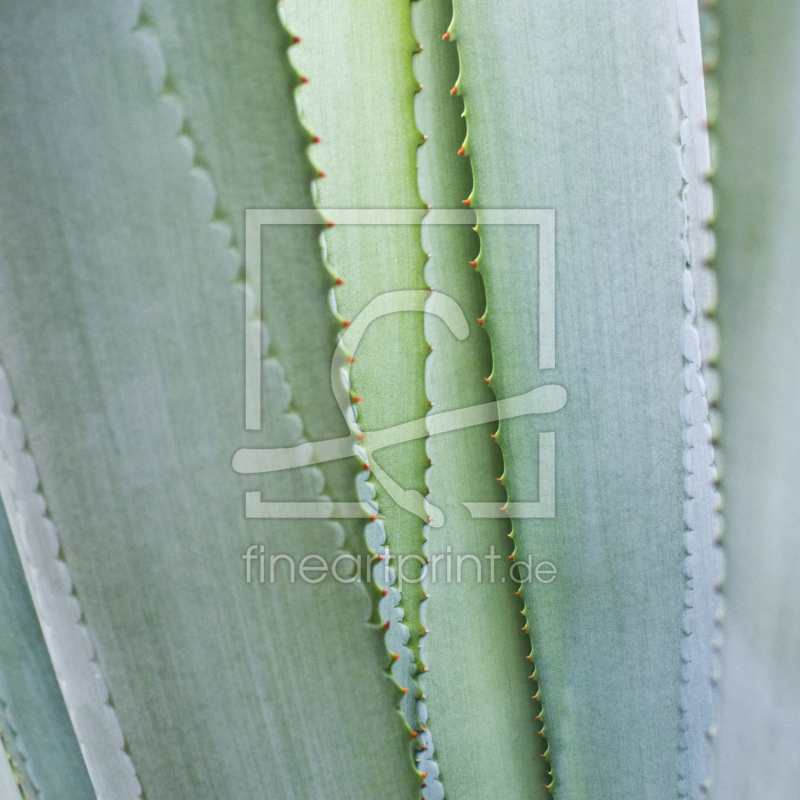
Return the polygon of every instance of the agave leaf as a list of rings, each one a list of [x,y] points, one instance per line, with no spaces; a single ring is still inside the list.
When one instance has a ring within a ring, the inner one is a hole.
[[[555,218],[555,329],[540,317],[550,306],[551,281],[538,282],[537,255],[548,227],[480,225],[481,254],[477,264],[485,279],[487,302],[485,321],[494,352],[491,383],[502,400],[547,383],[565,387],[570,400],[551,417],[522,417],[501,422],[499,438],[505,461],[506,483],[511,503],[545,502],[550,485],[546,454],[555,438],[554,508],[537,508],[544,517],[514,519],[515,559],[552,563],[522,587],[557,798],[674,798],[677,787],[684,602],[684,431],[697,419],[681,419],[686,361],[701,363],[696,336],[684,335],[685,318],[695,303],[683,293],[690,256],[681,249],[689,208],[682,194],[679,99],[681,35],[675,6],[628,3],[484,3],[455,0],[451,37],[457,41],[461,65],[458,90],[464,96],[468,128],[466,144],[476,179],[469,199],[482,220],[481,209],[554,209]],[[706,493],[704,531],[711,531],[714,490],[708,475],[693,490]]]
[[[10,386],[2,385],[3,493],[50,653],[98,798],[208,798],[413,797],[419,784],[409,754],[409,732],[392,705],[398,693],[382,672],[388,662],[378,628],[365,626],[370,601],[362,586],[337,583],[246,582],[243,554],[253,544],[271,554],[335,556],[344,534],[328,521],[244,519],[244,490],[260,490],[266,500],[315,500],[324,484],[317,470],[243,478],[230,468],[236,448],[295,444],[302,433],[301,410],[308,436],[332,437],[346,430],[329,387],[336,323],[326,303],[331,280],[320,261],[317,226],[264,231],[264,302],[269,330],[261,432],[244,431],[244,312],[246,293],[238,260],[244,205],[309,207],[306,135],[297,121],[285,48],[289,40],[270,3],[193,4],[191,27],[187,10],[176,4],[164,48],[154,10],[142,17],[133,3],[53,3],[45,10],[7,2],[0,13],[4,46],[0,61],[4,179],[1,186],[0,355]],[[330,487],[352,487],[356,465],[344,461],[325,472]],[[251,170],[255,176],[236,193],[227,185]],[[171,77],[170,54],[184,57]],[[280,323],[296,319],[292,335]]]
[[[287,21],[303,42],[291,52],[293,61],[308,81],[299,94],[305,124],[322,141],[312,150],[315,163],[326,176],[317,182],[317,205],[327,210],[336,227],[325,233],[329,266],[343,281],[334,294],[338,312],[347,322],[355,321],[373,299],[390,292],[425,292],[428,288],[423,276],[425,257],[421,247],[419,225],[343,225],[336,208],[410,210],[412,221],[419,222],[424,207],[417,188],[416,151],[422,140],[414,120],[414,95],[418,88],[410,62],[417,45],[411,30],[409,0],[367,4],[355,2],[288,2]],[[417,687],[413,679],[417,664],[418,641],[422,631],[418,608],[423,595],[420,580],[424,520],[401,505],[399,491],[390,492],[392,480],[401,490],[415,492],[420,512],[426,491],[424,476],[428,463],[423,439],[414,439],[371,453],[371,432],[423,418],[429,407],[424,387],[425,359],[429,349],[424,337],[422,312],[406,311],[386,314],[370,323],[358,347],[350,373],[352,394],[358,397],[357,421],[373,472],[365,491],[372,492],[382,519],[371,524],[367,537],[377,552],[405,558],[402,575],[395,583],[392,569],[377,569],[384,587],[392,587],[381,605],[383,622],[388,622],[387,647],[399,656],[392,673],[407,692],[401,705],[411,725],[415,727]]]
[[[490,423],[431,436],[427,452],[433,463],[427,474],[431,503],[444,512],[444,526],[429,530],[429,552],[432,562],[425,586],[430,597],[423,605],[424,624],[431,630],[422,640],[421,656],[428,671],[419,680],[425,694],[426,726],[433,738],[420,769],[428,773],[425,797],[436,797],[430,777],[437,768],[448,798],[534,798],[547,796],[543,740],[537,735],[539,706],[533,701],[528,637],[519,630],[522,604],[508,575],[511,525],[507,519],[473,519],[462,502],[495,500],[500,506],[506,494],[497,480],[504,472],[499,449],[491,437],[498,424]],[[432,315],[426,319],[426,336],[433,349],[427,363],[426,390],[434,405],[431,414],[493,402],[495,396],[485,381],[492,367],[489,339],[478,321],[486,306],[481,276],[469,264],[478,255],[478,238],[469,225],[424,225],[423,246],[432,255],[426,267],[426,280],[459,303],[469,323],[469,337],[460,342]],[[442,39],[453,15],[450,1],[422,0],[412,5],[414,29],[424,49],[414,59],[415,72],[423,86],[416,103],[418,125],[428,138],[419,151],[419,179],[422,198],[435,208],[459,208],[471,189],[472,177],[468,160],[457,153],[466,134],[462,102],[448,93],[459,74],[457,48]]]
[[[684,685],[681,692],[680,795],[700,800],[702,789],[709,776],[711,756],[709,738],[717,707],[713,681],[719,666],[715,646],[720,602],[718,586],[722,573],[722,554],[718,541],[721,533],[720,500],[718,492],[709,488],[718,481],[712,429],[718,428],[715,410],[708,408],[718,397],[718,376],[713,366],[718,354],[718,334],[713,312],[716,305],[716,281],[708,260],[713,256],[714,242],[709,226],[713,216],[713,199],[709,176],[711,170],[702,56],[700,20],[696,3],[678,3],[678,18],[682,42],[680,50],[681,85],[681,163],[685,182],[681,195],[685,211],[684,254],[690,268],[685,272],[684,303],[687,312],[683,326],[685,366],[684,383],[687,393],[681,410],[687,429],[684,434],[687,501],[683,518],[688,528],[684,541],[688,554],[685,564],[687,587],[684,629],[687,634],[682,647]]]
[[[3,746],[3,742],[0,742],[0,800],[24,800],[18,784],[13,772],[10,760]]]
[[[800,353],[800,287],[798,215],[800,211],[800,6],[793,2],[770,3],[758,9],[734,0],[718,5],[720,32],[718,78],[720,97],[718,128],[719,170],[714,182],[717,215],[719,316],[724,345],[721,362],[723,428],[726,569],[719,726],[712,792],[714,798],[795,798],[800,791],[800,631],[797,571],[800,564],[800,541],[798,537],[800,458],[800,383],[798,368]]]
[[[61,694],[28,588],[22,566],[4,510],[0,508],[0,672],[0,732],[21,777],[24,797],[33,800],[61,799],[66,800],[89,800],[94,794],[78,743]],[[6,762],[5,754],[0,751],[0,772]],[[15,792],[8,797],[20,797],[15,783]],[[6,800],[1,787],[0,796]]]

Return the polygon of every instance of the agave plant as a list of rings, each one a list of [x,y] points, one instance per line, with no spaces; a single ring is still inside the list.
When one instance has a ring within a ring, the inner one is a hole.
[[[501,799],[666,798],[795,798],[800,787],[794,565],[797,379],[796,248],[796,97],[797,3],[775,2],[763,13],[731,0],[716,14],[688,0],[667,3],[439,0],[129,1],[31,4],[9,0],[0,9],[0,164],[0,491],[7,518],[0,530],[0,800],[112,800],[196,798]],[[727,577],[722,640],[718,396],[725,419]],[[723,389],[717,387],[716,282],[711,259],[719,271]],[[722,154],[716,216],[708,177],[716,168],[717,119]]]

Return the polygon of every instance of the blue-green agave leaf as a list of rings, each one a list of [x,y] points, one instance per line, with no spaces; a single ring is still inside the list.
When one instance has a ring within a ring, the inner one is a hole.
[[[718,800],[754,799],[789,800],[800,793],[800,602],[797,576],[800,565],[800,410],[800,258],[800,146],[800,5],[795,2],[776,2],[755,6],[734,0],[719,4],[719,63],[711,88],[719,87],[718,143],[720,164],[714,180],[718,250],[715,262],[719,277],[719,318],[723,345],[720,363],[722,391],[726,570],[718,736],[711,796]]]
[[[95,796],[73,728],[50,659],[19,556],[4,509],[0,507],[0,654],[0,731],[21,782],[23,795],[28,800],[91,800]],[[0,751],[0,762],[7,761]]]
[[[345,528],[325,520],[246,518],[244,492],[261,492],[262,501],[317,501],[328,490],[339,500],[356,502],[353,458],[324,468],[242,477],[231,466],[237,449],[279,447],[348,433],[331,390],[330,369],[339,324],[327,305],[332,279],[322,265],[318,224],[264,229],[262,294],[258,303],[242,271],[245,208],[309,208],[312,170],[305,151],[311,137],[299,124],[292,94],[299,81],[285,54],[291,40],[272,3],[179,3],[89,2],[76,5],[58,0],[43,7],[11,1],[0,9],[3,49],[0,59],[0,161],[0,360],[3,364],[2,409],[3,495],[52,660],[98,799],[214,798],[415,797],[419,786],[410,753],[411,733],[394,707],[399,692],[385,676],[388,659],[363,584],[289,582],[285,563],[269,581],[269,556],[318,554],[330,562],[344,547],[364,548],[360,521]],[[261,431],[245,431],[245,321],[259,330],[263,355]],[[247,582],[244,555],[252,547],[266,558],[268,580]]]
[[[486,283],[486,311],[482,316],[494,353],[491,383],[501,401],[546,384],[562,386],[570,399],[553,415],[503,420],[499,430],[518,562],[531,558],[532,574],[522,589],[553,779],[556,798],[668,798],[697,791],[696,775],[705,774],[704,755],[683,752],[710,715],[710,692],[699,689],[710,673],[714,569],[713,534],[716,517],[702,347],[693,282],[708,283],[689,244],[697,210],[692,205],[686,138],[703,137],[702,115],[683,124],[692,104],[681,102],[686,44],[676,4],[479,2],[455,0],[450,36],[458,46],[461,73],[454,89],[464,97],[468,130],[464,145],[476,179],[468,199],[478,216],[481,250],[477,263]],[[539,225],[497,225],[498,210],[540,209]],[[700,712],[680,713],[691,696],[706,704]],[[702,554],[710,553],[711,580]],[[695,576],[687,588],[685,567]],[[546,564],[537,580],[535,565]]]

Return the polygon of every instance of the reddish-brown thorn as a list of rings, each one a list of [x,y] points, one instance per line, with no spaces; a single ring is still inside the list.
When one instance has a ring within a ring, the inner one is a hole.
[[[343,327],[345,327],[346,328],[350,326],[351,322],[347,320],[343,320],[342,323]]]
[[[475,268],[477,267],[477,262],[474,260],[469,262],[472,267]]]
[[[328,221],[327,223],[327,227],[329,228],[333,228],[335,225],[336,224],[332,221]]]
[[[449,40],[450,38],[450,33],[448,30],[443,36],[442,38],[445,40]]]
[[[306,76],[302,76],[301,79],[301,83],[306,84],[310,83],[309,82],[309,80]]]
[[[370,469],[368,464],[364,463],[362,466],[362,468],[364,471],[368,471]]]
[[[336,281],[336,285],[339,286],[340,286],[344,285],[344,281],[341,277],[337,277]]]
[[[503,479],[502,476],[498,478],[497,479],[498,482],[502,482]]]
[[[485,378],[485,383],[488,384],[490,383],[490,378],[488,377]]]
[[[389,590],[387,589],[383,589],[382,591],[382,595],[385,596],[386,596],[389,594]]]
[[[371,521],[375,521],[378,519],[377,515],[373,515],[369,516]],[[384,556],[380,555],[377,558],[378,561],[382,561]]]
[[[411,735],[415,740],[418,736],[418,732],[414,731]],[[425,777],[423,774],[423,778]]]
[[[402,689],[403,696],[404,695],[408,693],[408,687],[406,687]]]
[[[295,35],[293,37],[293,42],[294,44],[298,44],[301,42],[301,38],[299,36]]]
[[[399,660],[400,657],[399,654],[395,653],[392,657],[393,657],[393,661],[395,661]]]
[[[462,156],[465,154],[465,150],[463,146],[457,151],[457,154],[461,156]]]
[[[390,628],[390,621],[385,622],[382,627],[387,630]]]
[[[354,396],[353,398],[353,402],[356,403],[360,403],[362,398],[359,396]]]
[[[359,433],[356,437],[360,440],[364,440],[365,436],[365,434],[363,433]]]
[[[481,326],[482,324],[483,326],[484,319],[482,318],[478,318],[477,320]]]
[[[470,198],[465,199],[467,200],[462,201],[466,206],[470,206],[471,201]]]
[[[320,143],[321,140],[319,136],[315,135],[314,135],[312,139],[312,142],[315,144]]]
[[[318,177],[320,178],[324,178],[326,177],[326,173],[323,171],[319,171],[318,173]]]
[[[457,91],[457,87],[455,85],[450,91],[451,95],[455,95]]]
[[[535,719],[539,721],[541,721],[541,715],[537,715],[536,717],[535,715]]]
[[[496,440],[496,438],[497,434],[491,434],[491,438],[494,440]],[[497,479],[500,480],[501,480],[501,478]]]

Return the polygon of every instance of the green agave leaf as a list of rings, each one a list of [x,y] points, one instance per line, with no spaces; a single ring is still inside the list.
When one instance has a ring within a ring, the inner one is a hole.
[[[389,665],[378,626],[366,626],[371,604],[364,588],[328,580],[316,585],[288,579],[247,583],[243,554],[252,546],[299,560],[312,552],[330,559],[339,553],[346,532],[325,521],[245,519],[243,491],[261,491],[263,500],[315,501],[325,487],[355,501],[352,459],[326,468],[244,478],[232,471],[231,458],[240,446],[272,448],[344,434],[346,429],[329,386],[337,323],[327,305],[331,280],[320,260],[317,225],[263,230],[265,347],[262,430],[244,433],[244,309],[258,307],[241,277],[243,207],[310,207],[307,136],[298,123],[291,93],[298,82],[284,53],[289,40],[272,4],[150,4],[142,14],[134,3],[5,3],[0,14],[4,46],[0,59],[0,155],[5,171],[0,190],[0,358],[5,369],[2,386],[3,495],[57,676],[98,798],[207,798],[414,797],[419,785],[409,753],[410,733],[393,706],[399,693],[382,671]],[[353,525],[347,542],[362,536]]]
[[[717,214],[719,317],[724,346],[721,360],[724,472],[726,574],[719,726],[712,792],[713,798],[795,798],[800,790],[800,629],[797,573],[800,562],[798,478],[800,471],[800,381],[797,368],[800,355],[800,287],[798,215],[800,211],[800,6],[793,2],[775,2],[757,8],[732,0],[719,5],[719,64],[714,83],[719,85],[719,171],[714,183]]]
[[[338,312],[347,322],[355,322],[373,300],[394,291],[427,296],[419,224],[424,212],[417,185],[416,150],[422,139],[413,117],[414,94],[418,89],[410,59],[418,47],[411,30],[409,0],[369,4],[355,2],[287,2],[287,21],[303,42],[291,52],[293,61],[308,81],[299,94],[304,123],[322,140],[312,151],[316,163],[326,176],[316,184],[316,202],[336,225],[325,234],[328,264],[343,282],[334,293]],[[424,520],[401,504],[402,492],[416,492],[417,511],[426,516],[422,500],[426,492],[424,476],[428,464],[423,437],[371,452],[372,433],[423,418],[429,407],[424,386],[425,360],[428,350],[420,310],[387,313],[368,324],[357,350],[350,374],[352,395],[359,398],[353,424],[358,426],[373,474],[362,489],[365,498],[376,504],[381,518],[369,525],[368,540],[376,552],[386,557],[375,578],[389,593],[381,603],[382,622],[389,623],[386,645],[398,657],[392,672],[406,692],[401,706],[412,727],[416,727],[418,641],[422,631],[418,610],[424,593],[420,583]],[[345,224],[337,209],[387,209],[393,223],[401,215],[416,224]],[[397,577],[390,556],[405,557],[402,577]]]
[[[0,800],[21,800],[22,796],[9,759],[5,750],[0,741]]]
[[[49,656],[13,537],[4,510],[0,508],[0,675],[0,733],[22,780],[23,796],[29,800],[86,800],[95,796]],[[0,775],[0,798],[21,797],[14,779],[13,792],[4,793],[3,775]],[[0,773],[4,772],[8,760],[0,747]]]
[[[520,630],[522,603],[509,576],[510,526],[508,519],[473,519],[462,502],[495,500],[501,506],[506,494],[497,480],[503,473],[502,457],[491,436],[498,426],[495,422],[434,435],[428,440],[428,454],[433,463],[427,474],[431,503],[444,512],[444,526],[430,530],[428,550],[432,561],[427,580],[423,616],[428,632],[422,640],[421,656],[428,671],[419,679],[425,695],[425,725],[432,737],[419,768],[428,774],[425,798],[436,797],[430,778],[439,768],[447,798],[530,798],[547,797],[543,739],[537,735],[540,707],[530,699],[537,689],[531,680],[530,641]],[[468,225],[423,225],[423,247],[432,255],[425,269],[428,283],[456,300],[469,322],[469,337],[460,342],[432,315],[426,318],[426,336],[433,349],[427,362],[426,391],[434,405],[431,415],[493,402],[495,396],[484,380],[493,370],[488,336],[477,320],[486,308],[481,276],[469,264],[478,256],[478,237]],[[457,49],[441,38],[453,17],[450,1],[422,0],[411,5],[414,29],[424,49],[414,59],[415,72],[423,86],[416,103],[417,121],[428,140],[419,150],[419,180],[422,198],[435,208],[459,208],[473,186],[469,161],[457,154],[466,134],[462,101],[449,95],[458,74]]]
[[[678,755],[687,742],[679,704],[694,665],[681,664],[686,584],[684,503],[702,498],[687,509],[690,539],[704,537],[703,551],[709,551],[716,512],[708,458],[699,337],[694,324],[693,261],[689,242],[692,205],[684,193],[681,135],[700,136],[699,126],[680,128],[681,36],[676,6],[645,6],[635,3],[484,3],[455,0],[451,37],[457,42],[462,70],[456,87],[464,97],[468,129],[465,145],[476,179],[469,199],[478,214],[481,249],[478,266],[485,279],[487,308],[484,318],[493,350],[492,385],[501,401],[550,383],[566,388],[567,406],[551,415],[503,420],[498,437],[505,461],[505,482],[511,504],[533,503],[538,518],[520,518],[512,504],[516,560],[552,564],[522,587],[557,798],[670,798],[696,788],[678,784],[677,776],[703,773],[694,756]],[[496,225],[496,209],[553,209],[555,225],[554,243],[546,225]],[[537,256],[555,245],[555,284]],[[689,599],[694,615],[707,615],[714,604]],[[710,646],[696,665],[702,674],[709,668]],[[704,575],[698,588],[706,600],[711,582]],[[707,619],[695,632],[711,629]]]

